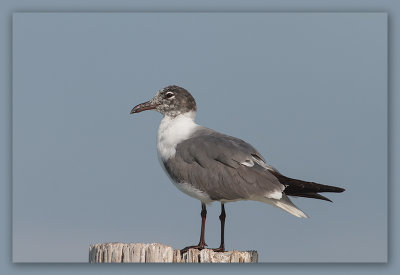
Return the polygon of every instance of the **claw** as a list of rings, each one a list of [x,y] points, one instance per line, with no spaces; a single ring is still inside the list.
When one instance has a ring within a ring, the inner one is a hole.
[[[205,249],[205,248],[207,245],[205,242],[203,243],[199,243],[198,245],[188,246],[180,250],[182,255],[184,253],[185,253],[190,249],[196,249],[200,250]]]
[[[221,247],[217,248],[210,249],[213,250],[215,252],[225,252],[225,248],[224,247]]]

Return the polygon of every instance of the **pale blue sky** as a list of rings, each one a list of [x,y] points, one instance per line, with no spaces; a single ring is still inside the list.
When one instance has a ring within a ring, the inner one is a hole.
[[[312,218],[299,219],[270,206],[255,202],[240,202],[227,205],[226,249],[257,249],[262,262],[386,261],[387,256],[387,16],[382,13],[290,13],[107,13],[99,14],[75,13],[18,13],[13,17],[13,261],[87,261],[88,247],[91,243],[116,241],[129,242],[159,242],[179,248],[199,241],[200,203],[177,190],[169,181],[158,164],[155,143],[157,130],[161,115],[152,111],[130,117],[129,112],[133,106],[151,98],[158,89],[170,84],[180,85],[188,89],[198,101],[198,123],[228,134],[239,137],[253,144],[272,165],[288,176],[346,188],[346,193],[329,195],[334,204],[304,198],[293,201]],[[219,245],[219,203],[209,207],[205,241],[212,247]]]

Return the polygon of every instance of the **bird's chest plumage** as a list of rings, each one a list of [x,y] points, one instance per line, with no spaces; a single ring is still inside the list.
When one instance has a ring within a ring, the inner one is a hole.
[[[157,148],[159,160],[162,167],[171,180],[178,189],[190,196],[207,203],[211,201],[208,195],[202,191],[194,188],[192,184],[188,182],[181,181],[168,166],[168,160],[175,157],[177,145],[191,136],[198,126],[193,120],[194,114],[190,114],[181,115],[174,118],[164,117],[159,127],[157,141]]]
[[[175,156],[176,150],[177,145],[191,136],[198,126],[194,121],[194,113],[190,112],[172,118],[172,117],[165,116],[162,120],[158,129],[157,146],[158,153],[160,160],[164,162],[171,158]]]

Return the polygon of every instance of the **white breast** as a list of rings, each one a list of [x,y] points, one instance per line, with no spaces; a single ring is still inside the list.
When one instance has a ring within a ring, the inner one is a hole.
[[[186,139],[193,133],[198,126],[194,121],[195,116],[195,112],[189,112],[173,117],[165,116],[162,120],[159,127],[158,132],[157,144],[158,154],[161,161],[166,160],[170,158],[175,156],[177,144]]]

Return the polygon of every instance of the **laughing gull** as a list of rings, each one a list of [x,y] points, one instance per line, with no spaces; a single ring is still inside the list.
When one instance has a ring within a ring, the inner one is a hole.
[[[153,109],[161,113],[163,117],[158,130],[157,146],[159,158],[161,165],[176,187],[188,195],[201,201],[201,228],[200,241],[198,245],[184,247],[183,252],[190,248],[204,249],[207,245],[204,238],[206,215],[206,204],[218,200],[221,204],[221,213],[219,217],[221,224],[221,246],[213,251],[225,251],[224,237],[225,213],[224,203],[242,200],[250,200],[263,202],[284,210],[297,217],[306,219],[307,215],[293,204],[288,196],[312,198],[331,201],[318,193],[323,192],[344,192],[343,188],[319,184],[286,177],[265,161],[261,154],[251,145],[240,139],[220,133],[211,129],[196,124],[194,120],[197,108],[193,96],[184,88],[173,85],[161,89],[151,100],[136,106],[131,110],[131,114]]]

